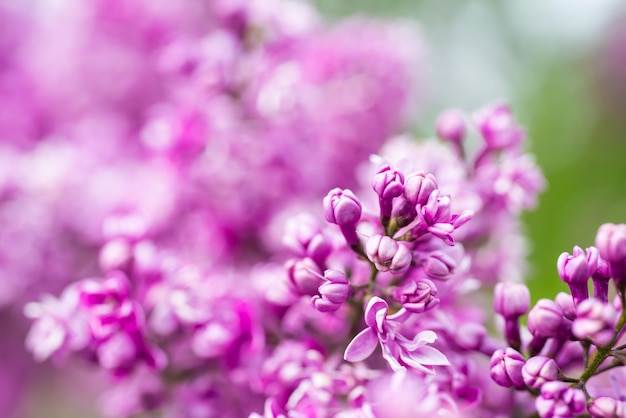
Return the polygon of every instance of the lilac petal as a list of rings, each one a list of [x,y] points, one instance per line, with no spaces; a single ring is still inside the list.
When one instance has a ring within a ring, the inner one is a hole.
[[[390,342],[386,344],[381,344],[383,358],[387,361],[394,372],[402,370],[406,370],[406,368],[398,361],[399,353],[398,345],[394,342]]]
[[[365,310],[365,321],[368,326],[373,327],[377,327],[377,320],[379,316],[379,312],[384,312],[382,320],[386,317],[388,310],[388,304],[384,300],[379,297],[374,296],[370,299]]]
[[[446,366],[450,365],[450,363],[446,356],[434,347],[424,346],[425,347],[420,347],[420,349],[410,354],[410,358],[422,364],[427,365],[431,365]]]
[[[357,334],[347,347],[344,354],[344,358],[346,361],[355,362],[361,361],[369,357],[377,347],[378,343],[378,339],[374,331],[370,328],[366,328],[366,329]]]

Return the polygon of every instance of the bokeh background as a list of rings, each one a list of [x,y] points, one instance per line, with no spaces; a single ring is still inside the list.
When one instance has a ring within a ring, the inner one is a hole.
[[[597,227],[604,222],[626,222],[626,46],[626,2],[618,0],[466,0],[315,0],[316,6],[331,20],[358,14],[419,22],[426,47],[426,97],[411,129],[418,136],[431,136],[437,113],[450,105],[470,110],[496,99],[505,99],[512,104],[519,121],[528,128],[531,148],[547,179],[548,188],[540,198],[539,208],[524,216],[531,247],[528,283],[535,300],[543,296],[551,297],[565,286],[557,279],[555,266],[558,255],[576,245],[587,246],[592,244]],[[68,381],[83,382],[81,369],[66,371],[63,377],[50,371],[50,379],[33,384],[24,400],[31,405],[18,411],[18,417],[94,417],[94,398],[84,395],[91,391],[83,387],[75,393],[59,392],[54,388],[68,386]],[[11,388],[10,382],[2,387]]]

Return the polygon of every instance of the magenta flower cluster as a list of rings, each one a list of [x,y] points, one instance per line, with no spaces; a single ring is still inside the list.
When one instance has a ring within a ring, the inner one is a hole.
[[[622,387],[624,376],[622,369],[625,347],[623,333],[626,322],[626,287],[624,266],[626,262],[626,225],[603,224],[596,234],[596,246],[587,248],[574,247],[572,254],[564,253],[557,260],[558,276],[570,287],[570,293],[559,293],[554,300],[540,299],[531,310],[529,290],[522,284],[497,284],[494,297],[494,310],[505,319],[505,335],[510,347],[496,351],[491,358],[491,376],[499,385],[527,393],[533,397],[538,415],[543,418],[584,416],[601,417],[622,417],[626,414]],[[526,328],[521,334],[519,318],[528,313]],[[589,295],[589,287],[593,287],[593,295]]]
[[[103,414],[116,418],[155,413],[165,417],[340,417],[622,417],[626,415],[623,392],[626,309],[626,225],[603,224],[593,247],[575,249],[558,257],[557,273],[571,291],[533,304],[524,283],[525,240],[520,227],[520,213],[534,207],[545,180],[525,148],[526,133],[507,103],[495,102],[469,114],[457,108],[442,112],[433,130],[436,138],[418,141],[404,134],[408,113],[420,101],[421,41],[412,27],[359,18],[326,25],[311,4],[294,0],[203,1],[70,0],[7,6],[0,1],[0,82],[0,219],[3,225],[0,246],[0,322],[17,335],[26,335],[25,346],[35,360],[79,364],[111,382],[99,401]],[[7,416],[26,374],[13,364],[13,347],[1,348],[0,370],[15,385],[0,394],[1,416]],[[25,314],[30,330],[18,329]]]
[[[58,298],[48,295],[26,305],[25,314],[33,320],[26,344],[37,360],[51,359],[60,364],[73,358],[105,371],[115,384],[101,399],[105,414],[122,417],[155,410],[172,417],[307,416],[505,416],[510,407],[513,393],[496,385],[507,378],[488,379],[488,360],[508,365],[523,362],[512,348],[498,358],[500,342],[489,334],[486,324],[491,315],[479,302],[483,287],[512,278],[502,273],[520,261],[525,248],[511,245],[496,252],[504,240],[522,243],[518,221],[519,211],[531,207],[543,185],[542,175],[522,148],[524,132],[505,105],[497,104],[482,109],[472,121],[461,111],[443,113],[442,119],[455,115],[456,132],[439,130],[440,139],[417,142],[404,137],[393,138],[361,167],[362,177],[353,178],[354,189],[334,188],[309,212],[287,217],[280,242],[265,234],[266,246],[243,258],[251,248],[237,247],[236,262],[211,258],[209,263],[196,257],[203,252],[189,252],[193,247],[157,234],[142,213],[110,213],[102,223],[103,242],[94,256],[101,274],[70,283]],[[507,332],[522,344],[517,319],[526,312],[528,300],[506,291],[507,299],[495,309],[508,314]],[[497,130],[483,128],[484,119],[503,118]],[[521,139],[505,142],[492,140],[493,135]],[[522,286],[511,282],[498,285],[497,293],[505,286]]]

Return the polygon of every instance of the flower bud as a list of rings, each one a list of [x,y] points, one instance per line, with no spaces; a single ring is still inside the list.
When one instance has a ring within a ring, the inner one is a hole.
[[[291,289],[296,293],[302,295],[316,295],[319,287],[323,282],[321,272],[317,264],[311,258],[303,258],[305,259],[289,260],[285,265]]]
[[[528,329],[533,336],[548,338],[553,337],[562,332],[563,325],[566,320],[564,317],[561,307],[553,301],[546,299],[540,299],[531,310],[528,315],[527,323]]]
[[[411,264],[412,258],[411,252],[405,244],[397,241],[390,237],[381,235],[374,235],[368,239],[366,246],[366,254],[369,260],[375,264],[378,270],[384,272],[388,271],[394,274],[398,275],[407,271]]]
[[[348,226],[355,225],[360,220],[362,212],[362,207],[357,197],[349,189],[343,190],[339,188],[335,188],[329,192],[323,201],[325,219],[330,223],[336,224],[340,226]]]
[[[427,311],[433,308],[439,304],[439,299],[436,297],[437,293],[437,289],[435,285],[432,281],[425,279],[419,280],[409,280],[403,287],[394,289],[394,296],[403,306],[408,311],[418,313]]]
[[[538,390],[545,382],[558,380],[558,367],[555,361],[550,358],[542,356],[536,356],[530,358],[523,367],[522,373],[525,384]]]
[[[514,387],[518,389],[524,388],[524,383],[522,375],[522,369],[525,363],[524,357],[518,352],[511,348],[506,348],[506,350],[496,350],[491,358],[490,365],[490,374],[492,379],[501,386],[506,387]]]
[[[563,292],[559,292],[555,297],[555,301],[561,308],[563,312],[564,317],[570,320],[574,320],[576,317],[576,306],[575,306],[571,295],[567,293]]]
[[[516,283],[499,283],[495,285],[494,294],[494,311],[506,318],[517,318],[523,315],[528,311],[530,304],[530,294],[528,289],[524,284]]]
[[[562,253],[557,262],[557,271],[562,280],[569,285],[575,305],[588,297],[588,287],[587,282],[591,275],[597,270],[597,249],[588,250],[586,254],[580,247],[576,246],[573,251],[573,256],[566,253]]]
[[[567,383],[559,381],[550,381],[541,386],[541,394],[537,398],[535,404],[539,416],[543,418],[572,417],[582,414],[586,409],[586,399],[582,390],[570,387]]]
[[[361,204],[355,195],[348,189],[344,190],[336,188],[329,192],[323,201],[324,214],[327,221],[331,223],[336,224],[340,227],[346,241],[351,246],[356,246],[359,242],[356,232],[356,226],[361,217],[362,212],[362,208]]]
[[[329,269],[324,272],[324,279],[326,280],[318,289],[319,295],[313,296],[312,300],[316,308],[322,312],[329,312],[338,310],[347,299],[350,292],[350,286],[347,277],[342,271]]]
[[[407,175],[404,184],[404,194],[407,200],[414,205],[425,205],[428,201],[430,195],[438,186],[435,178],[431,173],[427,174],[422,171],[414,172]]]
[[[588,410],[592,417],[605,418],[624,417],[624,407],[622,401],[613,397],[605,396],[592,399],[592,400],[588,407]]]
[[[626,258],[626,224],[617,224],[606,223],[599,227],[596,237],[595,243],[601,257],[610,263],[623,263]]]
[[[382,220],[385,227],[388,223],[392,213],[393,199],[402,195],[404,188],[404,177],[401,172],[391,168],[389,165],[383,165],[374,176],[372,182],[372,186],[375,192],[378,194]]]
[[[609,303],[604,303],[597,299],[591,298],[580,303],[577,307],[577,316],[572,325],[572,331],[575,336],[580,339],[589,339],[595,344],[601,346],[611,342],[614,336],[614,327],[618,318],[618,314],[615,308]]]
[[[440,139],[452,142],[458,144],[462,142],[466,134],[467,129],[463,112],[456,109],[448,109],[440,114],[436,123],[436,134]]]
[[[449,278],[456,266],[456,261],[449,255],[441,251],[437,251],[430,254],[423,263],[424,271],[429,278],[443,280]]]
[[[404,177],[402,173],[392,168],[386,164],[381,167],[374,176],[372,182],[372,187],[381,199],[388,199],[400,196],[404,190]]]
[[[525,135],[524,131],[517,123],[512,113],[509,105],[505,103],[501,103],[488,106],[476,112],[474,119],[479,131],[482,135],[488,148],[497,148],[499,149],[512,147],[518,144],[523,140]]]

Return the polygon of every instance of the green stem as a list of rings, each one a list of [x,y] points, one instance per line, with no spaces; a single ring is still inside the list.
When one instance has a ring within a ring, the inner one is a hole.
[[[586,368],[580,378],[578,385],[578,387],[583,388],[586,383],[596,372],[600,366],[613,352],[612,348],[616,341],[619,334],[626,323],[626,310],[623,308],[618,322],[615,327],[615,335],[609,343],[599,348],[591,360],[591,362]],[[623,291],[620,296],[624,307],[624,300],[625,296]]]

